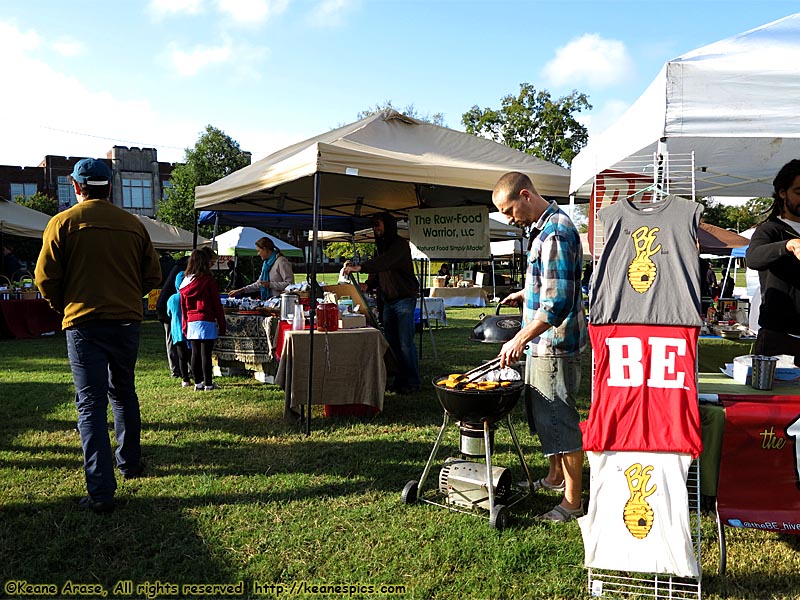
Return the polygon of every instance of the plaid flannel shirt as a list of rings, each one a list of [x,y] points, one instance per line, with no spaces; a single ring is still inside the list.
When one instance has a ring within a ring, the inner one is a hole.
[[[538,221],[530,228],[528,235],[531,240],[527,255],[528,262],[525,283],[525,302],[523,312],[523,326],[535,319],[549,323],[551,327],[528,344],[525,353],[535,356],[565,356],[579,353],[586,344],[586,328],[581,286],[582,266],[582,249],[579,234],[571,220],[558,206],[556,202],[552,202]]]

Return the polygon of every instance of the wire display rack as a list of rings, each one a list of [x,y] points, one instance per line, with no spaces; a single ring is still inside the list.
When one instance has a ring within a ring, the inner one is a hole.
[[[599,210],[621,199],[630,198],[639,203],[657,202],[666,194],[676,195],[691,200],[695,200],[694,153],[669,155],[665,144],[660,144],[656,153],[631,156],[617,165],[613,171],[605,171],[596,175],[591,200],[590,237],[592,241],[592,257],[595,264],[605,246],[602,225],[596,215]],[[668,574],[618,571],[594,568],[588,568],[588,590],[591,597],[606,598],[629,598],[687,600],[699,600],[702,595],[701,548],[701,514],[699,461],[694,459],[691,464],[687,476],[690,527],[694,552],[700,574],[695,579]],[[594,390],[595,368],[592,364],[592,378]]]

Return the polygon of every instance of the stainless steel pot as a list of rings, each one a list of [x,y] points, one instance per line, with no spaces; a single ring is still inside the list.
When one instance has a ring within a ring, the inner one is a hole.
[[[299,295],[290,293],[281,293],[280,319],[286,321],[292,321],[295,314],[295,307],[300,304],[300,300]]]
[[[496,314],[486,316],[473,328],[470,340],[488,343],[504,343],[512,339],[521,328],[522,324],[522,318],[521,309],[514,309],[519,311],[519,314],[513,315],[500,315],[500,308],[505,305],[498,304],[496,310]]]

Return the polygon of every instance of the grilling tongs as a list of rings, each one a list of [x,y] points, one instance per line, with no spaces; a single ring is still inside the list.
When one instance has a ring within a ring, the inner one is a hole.
[[[461,389],[467,384],[479,378],[489,372],[499,367],[501,363],[501,357],[497,357],[475,368],[464,373],[454,380],[457,388]]]

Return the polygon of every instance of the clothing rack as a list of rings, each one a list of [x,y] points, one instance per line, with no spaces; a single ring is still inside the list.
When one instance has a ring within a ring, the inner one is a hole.
[[[593,269],[604,247],[604,235],[597,214],[600,209],[622,199],[630,199],[638,203],[658,202],[669,194],[680,196],[691,200],[695,200],[694,153],[678,154],[668,154],[666,143],[662,142],[653,154],[632,155],[616,165],[614,171],[605,171],[595,175],[590,208],[590,235]],[[702,567],[701,562],[701,528],[699,460],[693,460],[687,476],[690,528],[695,556],[701,574],[695,579],[668,574],[628,572],[588,568],[588,589],[592,597],[613,598],[643,598],[689,600],[699,600],[701,596]],[[592,364],[592,389],[594,389],[595,368]]]

